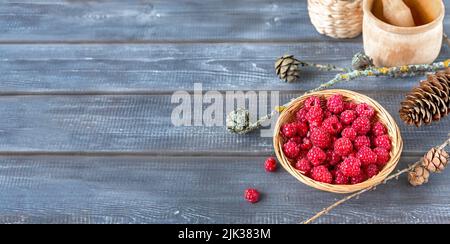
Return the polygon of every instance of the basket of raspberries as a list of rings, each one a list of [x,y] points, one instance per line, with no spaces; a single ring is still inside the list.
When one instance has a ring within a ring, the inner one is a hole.
[[[314,188],[335,193],[350,193],[358,191],[382,182],[395,168],[399,161],[403,146],[399,128],[392,116],[379,104],[371,98],[355,92],[344,90],[326,90],[305,95],[293,101],[280,115],[274,133],[274,143],[275,151],[279,161],[285,169],[300,181]]]

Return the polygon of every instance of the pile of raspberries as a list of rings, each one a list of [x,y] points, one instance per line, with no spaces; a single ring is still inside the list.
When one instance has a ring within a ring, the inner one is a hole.
[[[361,183],[377,175],[389,161],[392,144],[385,125],[376,120],[376,111],[370,106],[364,103],[358,104],[346,101],[342,95],[334,95],[327,100],[314,96],[309,97],[305,102],[303,107],[297,112],[295,121],[282,126],[281,133],[284,139],[283,152],[291,161],[294,167],[302,173],[316,181],[330,184],[345,185]]]

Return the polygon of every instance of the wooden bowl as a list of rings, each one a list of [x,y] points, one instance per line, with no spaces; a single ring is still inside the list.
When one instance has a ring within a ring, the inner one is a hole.
[[[275,151],[280,164],[293,176],[303,183],[314,188],[328,192],[339,193],[352,193],[380,183],[395,169],[400,159],[403,147],[403,143],[398,125],[389,113],[378,103],[372,99],[364,95],[352,91],[344,90],[326,90],[308,94],[294,100],[280,115],[275,127],[273,141]],[[294,168],[295,162],[292,161],[285,156],[282,148],[284,140],[280,133],[281,126],[287,123],[293,122],[295,120],[296,112],[302,108],[305,100],[311,96],[316,96],[326,98],[328,98],[336,94],[341,94],[347,101],[351,101],[358,104],[361,103],[366,103],[372,106],[377,113],[377,119],[387,127],[390,138],[392,142],[391,159],[380,173],[372,178],[362,183],[353,185],[335,185],[318,182],[304,175],[299,171]]]
[[[376,66],[385,66],[390,67],[417,64],[428,64],[433,62],[438,56],[442,46],[443,26],[443,22],[445,14],[445,7],[442,0],[428,0],[426,1],[408,0],[403,1],[411,8],[417,27],[400,27],[388,24],[384,19],[381,13],[382,9],[381,0],[363,0],[363,7],[364,14],[363,27],[363,31],[364,47],[365,53],[373,59]]]

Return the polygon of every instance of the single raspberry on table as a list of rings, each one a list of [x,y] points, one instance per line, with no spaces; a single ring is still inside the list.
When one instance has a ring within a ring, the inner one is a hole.
[[[315,96],[310,96],[312,97],[307,98],[304,103],[304,107],[307,109],[309,109],[313,107],[321,107],[321,100],[320,98]]]
[[[306,116],[307,119],[310,125],[310,127],[318,127],[322,124],[324,115],[324,113],[321,107],[320,106],[316,106],[310,108]]]
[[[260,194],[256,189],[250,188],[245,190],[244,196],[247,201],[253,204],[253,203],[257,203],[260,199]]]
[[[266,158],[265,165],[265,170],[268,172],[272,172],[276,171],[277,167],[277,162],[275,158],[271,157],[270,156],[267,160]]]
[[[350,141],[355,141],[357,137],[357,133],[353,128],[349,127],[343,130],[341,134],[343,138],[344,137],[350,139]]]
[[[303,139],[300,145],[300,149],[303,150],[309,151],[313,146],[313,145],[310,139],[308,138],[303,138]]]
[[[331,116],[323,121],[322,125],[322,129],[332,135],[336,135],[340,133],[342,131],[343,127],[338,118],[339,117],[333,116]]]
[[[344,160],[338,167],[338,168],[345,176],[350,177],[355,177],[361,174],[361,161],[354,157],[350,156]]]
[[[307,117],[306,116],[308,112],[308,109],[304,107],[305,108],[300,109],[296,114],[296,117],[297,121],[304,123],[308,122],[307,121]]]
[[[332,166],[334,166],[340,163],[342,159],[342,157],[335,152],[336,151],[330,149],[326,152],[327,156],[327,157],[326,161]]]
[[[368,119],[372,119],[375,115],[375,110],[369,105],[365,103],[363,103],[358,105],[357,104],[356,111],[358,115],[358,116],[363,117],[367,117]]]
[[[383,148],[389,151],[392,149],[392,146],[390,137],[387,135],[381,135],[383,136],[379,136],[374,139],[374,146],[377,147]]]
[[[365,117],[359,117],[353,122],[352,127],[358,134],[359,135],[367,135],[367,133],[371,131],[371,122],[369,118]]]
[[[385,166],[389,161],[391,157],[390,156],[390,152],[384,148],[383,148],[378,147],[373,150],[377,155],[377,164],[380,166]]]
[[[333,182],[333,177],[330,171],[324,166],[316,166],[318,167],[314,167],[311,172],[311,178],[317,181],[330,184]]]
[[[357,157],[361,162],[363,166],[366,166],[372,164],[376,164],[377,162],[377,154],[374,152],[368,147],[362,147],[357,153]]]
[[[312,165],[316,166],[320,165],[325,162],[326,158],[327,160],[327,156],[326,154],[321,148],[317,147],[313,147],[307,154],[308,161],[309,160],[312,164]]]
[[[367,180],[368,179],[366,174],[362,171],[361,172],[361,173],[356,176],[350,178],[350,181],[352,185],[361,183]]]
[[[365,136],[359,136],[355,139],[354,144],[355,148],[358,150],[364,147],[371,147],[371,141],[369,137]]]
[[[283,151],[286,156],[291,159],[293,159],[297,158],[301,151],[299,147],[298,148],[298,144],[292,141],[289,141],[283,145]]]
[[[328,133],[323,130],[319,128],[314,128],[311,133],[310,137],[311,143],[312,141],[313,145],[319,147],[323,149],[328,148],[331,144],[331,137]]]
[[[376,122],[373,126],[372,130],[372,134],[377,137],[380,136],[387,134],[387,128],[382,124],[384,123],[382,123],[378,121],[379,122]]]
[[[350,139],[343,137],[342,137],[335,142],[334,146],[334,150],[338,155],[343,156],[347,156],[353,152],[353,145]]]
[[[333,183],[339,185],[345,185],[349,184],[350,178],[344,175],[341,171],[337,170],[335,170],[334,173],[334,179]]]
[[[365,168],[365,172],[368,179],[369,179],[379,174],[379,170],[377,165],[373,164],[370,165],[369,165]]]
[[[356,112],[352,110],[346,110],[340,114],[340,119],[342,124],[347,125],[348,125],[352,124],[357,117],[358,117]]]
[[[297,160],[296,165],[295,163],[295,168],[300,171],[304,174],[307,174],[311,172],[312,166],[308,159],[304,158]]]
[[[344,111],[345,107],[345,104],[344,99],[342,95],[334,95],[330,97],[327,102],[327,109],[333,113],[335,114],[339,114]]]

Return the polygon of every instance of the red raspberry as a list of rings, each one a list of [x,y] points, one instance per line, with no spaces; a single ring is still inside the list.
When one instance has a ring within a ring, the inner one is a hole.
[[[315,96],[310,96],[312,97],[307,98],[304,103],[304,107],[309,110],[310,109],[313,107],[321,107],[321,102],[320,98]]]
[[[338,155],[343,156],[347,156],[353,152],[353,145],[350,139],[344,137],[337,140],[334,145],[334,150]]]
[[[277,162],[275,158],[271,157],[267,159],[266,158],[265,165],[265,170],[268,172],[272,172],[276,171],[277,167]]]
[[[307,119],[311,127],[317,127],[321,125],[322,123],[324,114],[322,109],[320,106],[316,106],[310,108],[306,116]]]
[[[347,138],[351,141],[355,141],[357,137],[357,133],[353,128],[349,127],[343,130],[341,134],[343,138],[344,137]]]
[[[379,137],[377,136],[381,136],[387,134],[387,130],[385,126],[380,122],[376,122],[373,127],[372,129],[372,133],[373,135]]]
[[[340,133],[342,131],[343,127],[338,118],[339,117],[333,116],[324,120],[322,124],[322,129],[332,135],[336,135]]]
[[[373,118],[375,114],[375,110],[369,105],[365,103],[364,103],[357,105],[356,110],[356,111],[359,117],[368,117],[366,118],[371,119]]]
[[[335,114],[339,114],[344,111],[345,106],[344,99],[342,95],[334,95],[328,99],[327,104],[327,109],[333,113]]]
[[[338,168],[345,176],[350,177],[355,177],[361,174],[361,161],[358,159],[354,157],[351,156],[347,158],[340,164]]]
[[[297,134],[297,127],[294,123],[290,123],[282,126],[281,130],[283,135],[287,138],[291,138],[296,136]]]
[[[334,166],[340,163],[342,159],[340,155],[338,155],[335,151],[331,150],[329,150],[325,153],[327,154],[327,159],[326,161],[332,166]]]
[[[366,174],[368,179],[369,179],[379,174],[379,170],[377,165],[373,164],[369,165],[365,168],[365,174]]]
[[[333,116],[333,113],[330,111],[325,111],[325,116],[324,114],[325,119],[329,118]]]
[[[245,190],[244,196],[247,201],[253,204],[258,202],[260,199],[260,194],[256,189],[250,188]]]
[[[375,148],[374,151],[377,155],[377,164],[381,166],[385,166],[389,161],[391,157],[389,151],[384,148]]]
[[[318,128],[316,128],[311,132],[310,139],[314,146],[320,147],[320,148],[324,149],[329,147],[331,143],[331,136],[326,132]]]
[[[334,184],[339,185],[347,185],[349,182],[350,181],[349,177],[345,176],[341,171],[337,170],[336,172],[335,170],[334,179]]]
[[[357,106],[358,105],[352,102],[346,102],[345,105],[345,110],[355,110]]]
[[[331,184],[333,180],[333,177],[330,171],[324,166],[316,166],[318,167],[314,167],[311,172],[311,178],[317,181],[325,183]]]
[[[369,147],[369,149],[371,145],[371,141],[369,137],[365,136],[359,136],[355,139],[354,144],[355,148],[358,150],[364,147]]]
[[[347,110],[343,112],[342,112],[340,116],[341,122],[346,125],[349,125],[353,123],[353,122],[357,117],[357,113],[355,111],[351,110]]]
[[[297,135],[301,137],[305,137],[307,134],[309,130],[309,128],[307,124],[308,123],[298,122],[296,123],[295,123]]]
[[[300,145],[303,141],[302,137],[294,137],[292,138],[291,138],[287,141],[290,141],[296,143],[298,145]]]
[[[357,157],[361,162],[363,166],[366,166],[372,164],[376,164],[377,162],[377,154],[373,152],[370,148],[366,147],[362,147],[357,153]]]
[[[384,136],[379,136],[374,139],[374,143],[375,147],[378,147],[383,148],[389,151],[391,150],[392,146],[390,138],[388,135],[382,135]]]
[[[295,142],[291,141],[289,141],[283,145],[283,151],[286,156],[291,159],[293,159],[297,158],[300,153],[300,150],[298,146]]]
[[[295,168],[300,171],[304,174],[306,174],[310,173],[311,169],[312,169],[312,165],[311,164],[306,158],[302,158],[297,161],[295,165]]]
[[[296,117],[297,121],[304,123],[307,122],[306,114],[308,113],[308,109],[304,108],[300,109],[296,114]]]
[[[366,175],[362,170],[361,173],[356,176],[352,177],[351,177],[350,181],[352,185],[361,183],[367,180],[367,176]]]
[[[300,145],[301,150],[309,151],[313,146],[313,145],[310,139],[306,138],[303,138],[302,143]]]
[[[310,162],[315,166],[321,165],[327,159],[327,155],[326,154],[323,150],[318,147],[314,147],[307,153],[307,157]]]
[[[369,118],[365,117],[359,117],[353,122],[352,127],[359,135],[366,135],[371,129],[371,123]]]

